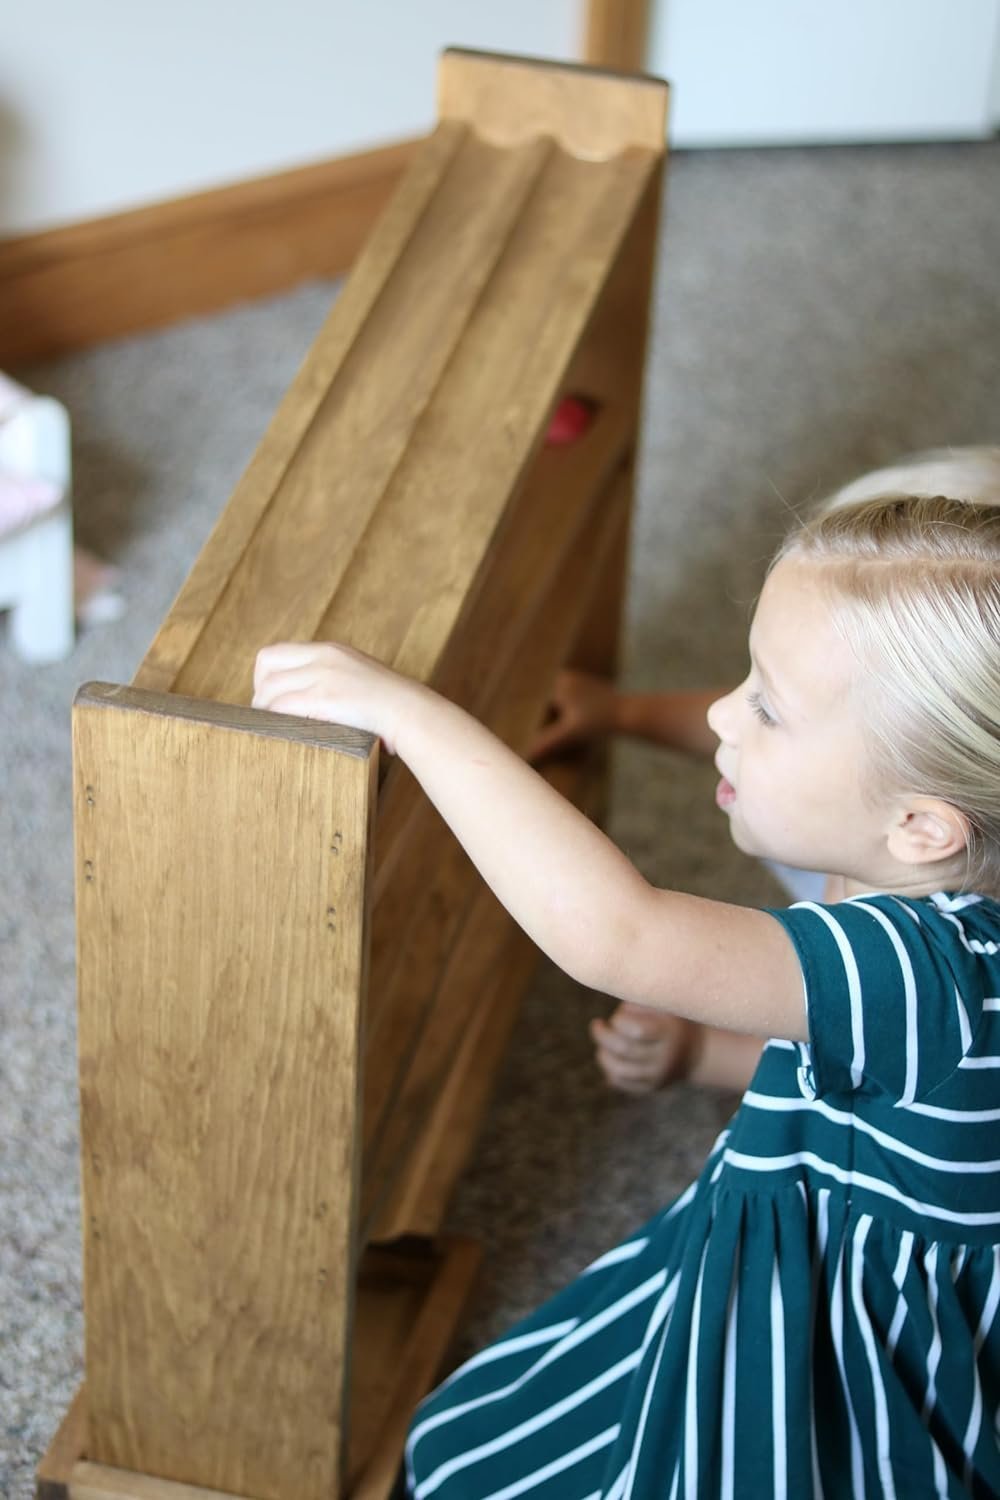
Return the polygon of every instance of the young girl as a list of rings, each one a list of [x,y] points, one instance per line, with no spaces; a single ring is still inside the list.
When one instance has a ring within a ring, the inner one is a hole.
[[[417,1411],[407,1445],[407,1484],[415,1500],[612,1500],[724,1496],[1000,1495],[1000,1256],[1000,510],[963,498],[900,496],[839,503],[789,536],[768,574],[751,629],[748,679],[709,709],[720,779],[716,799],[741,850],[803,869],[830,871],[841,881],[839,901],[756,911],[650,887],[612,843],[467,713],[347,647],[279,644],[258,655],[254,705],[369,729],[408,764],[501,900],[548,956],[583,984],[630,1002],[768,1041],[751,1086],[696,1183],[630,1239],[599,1259],[557,1297],[458,1370]]]
[[[760,1058],[761,1044],[756,1038],[697,1024],[663,1012],[622,1002],[607,1020],[597,1016],[589,1025],[597,1062],[609,1084],[624,1093],[643,1094],[681,1080],[741,1090],[746,1087]],[[700,758],[712,758],[719,742],[707,723],[707,708],[722,694],[717,688],[675,693],[621,693],[606,679],[577,672],[563,672],[554,686],[551,721],[538,733],[530,758],[535,763],[598,738],[614,735],[649,741]],[[912,455],[889,468],[866,473],[823,502],[826,509],[850,501],[903,494],[932,496],[940,493],[1000,506],[1000,448],[974,447]],[[793,898],[835,901],[841,896],[838,879],[764,860],[771,871]]]

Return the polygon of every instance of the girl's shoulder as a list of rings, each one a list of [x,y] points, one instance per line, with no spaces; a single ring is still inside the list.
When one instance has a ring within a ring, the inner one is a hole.
[[[905,1103],[922,1098],[953,1072],[970,1050],[1000,988],[1000,903],[980,894],[943,891],[917,897],[878,892],[850,897],[834,904],[802,902],[772,914],[781,921],[796,948],[803,975],[813,1064],[820,1092],[858,1089],[867,1081]]]
[[[988,895],[972,892],[940,891],[918,898],[892,897],[888,899],[910,908],[920,922],[942,943],[956,945],[961,951],[984,958],[1000,958],[1000,901]]]

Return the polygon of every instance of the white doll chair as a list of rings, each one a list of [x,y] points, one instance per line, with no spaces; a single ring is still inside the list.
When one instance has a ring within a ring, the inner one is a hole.
[[[9,609],[7,639],[17,654],[27,661],[44,662],[67,656],[75,641],[73,537],[71,498],[70,422],[66,409],[56,399],[25,394],[0,419],[0,474],[47,482],[55,486],[56,498],[31,514],[13,508],[6,515],[0,507],[0,609]]]

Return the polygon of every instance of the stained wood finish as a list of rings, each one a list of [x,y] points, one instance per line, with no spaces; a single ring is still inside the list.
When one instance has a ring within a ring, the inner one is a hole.
[[[419,1135],[414,1141],[405,1170],[395,1175],[371,1227],[372,1238],[390,1240],[400,1235],[435,1235],[445,1217],[488,1107],[494,1082],[519,1012],[522,995],[539,962],[538,950],[520,929],[503,917],[489,891],[480,890],[476,897],[476,922],[491,921],[488,941],[494,956],[493,971],[481,991],[462,990],[450,1011],[446,1003],[435,1007],[434,1022],[448,1028],[457,1013],[461,1020],[459,1037],[443,1068],[428,1039],[415,1060],[423,1073],[425,1057],[439,1069],[437,1088]],[[595,818],[602,796],[602,757],[589,752],[546,768],[547,777],[559,793]]]
[[[95,687],[81,691],[74,714],[78,926],[78,979],[89,1456],[99,1463],[272,1500],[293,1494],[327,1500],[339,1481],[345,1420],[335,1393],[344,1390],[354,1281],[359,1031],[367,949],[368,846],[377,756],[371,737],[259,715],[186,705]]]
[[[650,0],[588,0],[583,56],[588,63],[628,72],[639,72],[645,68],[648,43],[650,16]]]
[[[134,679],[137,686],[236,703],[248,701],[255,651],[273,639],[339,637],[426,681],[431,677],[471,585],[543,433],[562,380],[599,298],[610,262],[658,163],[652,151],[630,153],[614,164],[582,162],[538,140],[508,151],[487,146],[463,125],[445,121],[397,209],[362,261]],[[571,276],[565,263],[565,244],[577,246]],[[427,267],[448,265],[448,274],[428,277]]]
[[[472,1140],[535,953],[488,892],[405,768],[395,763],[380,782],[371,736],[247,709],[255,651],[275,638],[342,639],[445,691],[523,753],[543,715],[553,675],[562,663],[613,664],[617,623],[592,618],[622,601],[665,105],[662,85],[532,62],[453,53],[441,65],[442,120],[406,176],[129,688],[91,685],[74,709],[88,1447],[74,1462],[75,1500],[96,1500],[126,1472],[139,1500],[204,1500],[212,1489],[255,1500],[339,1500],[345,1471],[360,1500],[385,1500],[411,1409],[433,1379],[469,1288],[470,1255],[435,1270],[433,1248],[358,1273],[359,1242],[370,1235],[436,1235]],[[552,410],[564,394],[585,394],[598,405],[592,429],[567,450],[544,445]],[[551,773],[581,804],[601,791],[589,764]]]
[[[408,1153],[414,1150],[472,1010],[492,987],[490,977],[503,959],[499,951],[511,922],[466,862],[461,868],[467,895],[477,902],[450,948],[443,973],[411,959],[396,992],[389,997],[389,1012],[378,1034],[386,1043],[376,1046],[366,1071],[361,1222],[366,1226],[390,1185],[408,1170]],[[578,635],[591,593],[627,524],[631,476],[621,473],[593,525],[583,531],[552,588],[527,618],[525,634],[532,644],[508,671],[502,697],[498,694],[483,717],[505,742],[524,746],[541,721],[553,676]],[[462,909],[458,902],[445,903],[434,889],[429,911]],[[394,1058],[393,1072],[379,1065],[385,1055]]]
[[[611,42],[611,32],[602,26],[606,54],[597,59],[601,66],[588,70],[576,65],[498,57],[454,48],[443,55],[438,77],[438,110],[441,117],[475,121],[478,131],[497,144],[511,146],[540,135],[552,135],[564,150],[587,160],[605,160],[637,147],[661,152],[665,130],[665,87],[658,79],[623,78],[604,69],[622,64],[611,61],[611,54],[621,55],[623,48]]]
[[[465,1311],[482,1257],[482,1247],[466,1237],[450,1236],[435,1240],[408,1241],[394,1247],[371,1247],[363,1256],[358,1274],[355,1310],[355,1356],[351,1394],[351,1432],[345,1500],[390,1500],[405,1431],[414,1409],[446,1359],[454,1330]],[[87,1390],[80,1387],[38,1470],[38,1500],[253,1500],[245,1497],[92,1462],[87,1456]]]

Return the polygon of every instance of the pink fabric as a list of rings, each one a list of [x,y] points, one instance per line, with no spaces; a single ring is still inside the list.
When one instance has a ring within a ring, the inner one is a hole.
[[[53,482],[0,473],[0,536],[15,531],[58,503],[61,497],[61,487]]]
[[[58,503],[61,497],[61,487],[51,481],[7,473],[0,469],[0,537],[21,528]],[[31,393],[0,371],[0,423],[10,419],[31,397]]]

